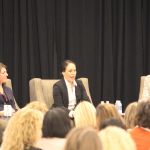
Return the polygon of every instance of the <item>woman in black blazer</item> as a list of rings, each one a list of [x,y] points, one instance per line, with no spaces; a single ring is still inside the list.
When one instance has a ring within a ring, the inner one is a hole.
[[[53,106],[58,107],[65,107],[69,112],[73,110],[78,103],[83,100],[86,100],[90,102],[90,100],[87,94],[84,86],[81,80],[76,80],[76,65],[73,61],[69,60],[65,60],[62,64],[62,71],[63,79],[60,80],[54,84],[53,88],[53,92],[54,104]]]

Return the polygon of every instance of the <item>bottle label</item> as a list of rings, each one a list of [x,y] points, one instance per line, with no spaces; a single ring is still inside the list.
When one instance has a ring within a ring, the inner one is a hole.
[[[12,116],[12,106],[10,105],[4,105],[4,115],[5,117],[9,117]]]
[[[121,115],[122,113],[122,105],[120,100],[116,100],[115,106],[117,110]]]

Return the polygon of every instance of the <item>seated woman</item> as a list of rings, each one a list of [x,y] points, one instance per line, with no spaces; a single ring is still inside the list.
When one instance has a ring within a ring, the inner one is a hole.
[[[130,133],[132,137],[136,144],[137,148],[137,150],[149,150],[150,148],[150,100],[146,100],[148,101],[145,101],[138,103],[136,111],[135,120],[135,121],[137,125],[138,126],[134,127],[131,131],[130,129]]]
[[[101,130],[107,128],[105,127],[112,126],[119,127],[125,130],[127,129],[124,123],[120,120],[112,117],[112,118],[105,119],[101,124],[99,129]]]
[[[107,119],[112,118],[112,117],[122,122],[123,124],[124,122],[124,121],[120,114],[118,113],[117,109],[116,109],[114,104],[106,103],[102,104],[99,104],[96,108],[96,114],[97,128],[100,129],[101,125],[103,122],[104,121]]]
[[[50,150],[48,149],[57,150],[63,150],[64,145],[66,141],[65,138],[65,137],[71,129],[72,128],[71,124],[70,119],[67,112],[61,108],[52,108],[48,111],[47,111],[44,117],[42,129],[43,137],[38,141],[37,146],[43,150]]]
[[[42,128],[43,117],[44,117],[43,113],[39,111],[34,109],[30,109],[26,108],[27,109],[22,109],[16,112],[10,119],[5,130],[3,135],[3,139],[1,147],[1,150],[42,150],[36,146],[37,141],[41,138],[42,134],[41,128]]]
[[[67,139],[64,150],[103,150],[101,141],[97,133],[93,128],[85,127],[79,127],[77,128],[73,128],[69,133],[67,136]]]
[[[65,60],[62,65],[62,71],[63,79],[62,79],[54,84],[53,89],[54,105],[52,106],[57,107],[65,107],[68,111],[69,112],[73,110],[74,110],[75,106],[82,100],[85,100],[90,101],[90,100],[87,94],[84,86],[81,80],[76,80],[76,65],[73,61],[69,60]]]
[[[123,129],[119,127],[111,126],[105,128],[101,130],[100,129],[99,136],[102,142],[103,146],[103,150],[137,150],[134,141],[128,132]]]
[[[8,74],[6,68],[7,68],[6,65],[5,65],[2,63],[0,63],[0,112],[1,112],[0,114],[3,115],[4,106],[5,104],[7,105],[11,105],[14,111],[18,110],[17,109],[15,105],[15,103],[14,96],[12,91],[9,87],[5,86],[5,84],[7,80]]]
[[[133,102],[131,103],[126,107],[125,112],[124,119],[126,126],[128,129],[129,130],[135,127],[136,125],[135,118],[137,107],[138,102]]]
[[[83,102],[80,102],[77,106],[74,111],[74,119],[75,127],[88,127],[97,128],[96,119],[96,110],[93,104],[89,102],[85,101],[81,101]]]

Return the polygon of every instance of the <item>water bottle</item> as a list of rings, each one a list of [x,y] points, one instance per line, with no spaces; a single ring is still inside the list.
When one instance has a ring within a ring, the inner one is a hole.
[[[119,113],[122,114],[122,104],[120,100],[116,100],[115,105],[116,108]]]

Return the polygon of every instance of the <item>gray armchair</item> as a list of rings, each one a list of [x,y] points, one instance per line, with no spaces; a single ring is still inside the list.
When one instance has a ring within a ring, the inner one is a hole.
[[[34,78],[29,81],[30,97],[30,101],[38,100],[39,101],[45,102],[49,109],[51,107],[54,102],[53,95],[53,85],[60,79],[44,79],[38,78]],[[89,89],[88,78],[80,78],[81,81],[82,79],[83,84],[85,87],[87,94],[92,102],[91,97]]]

